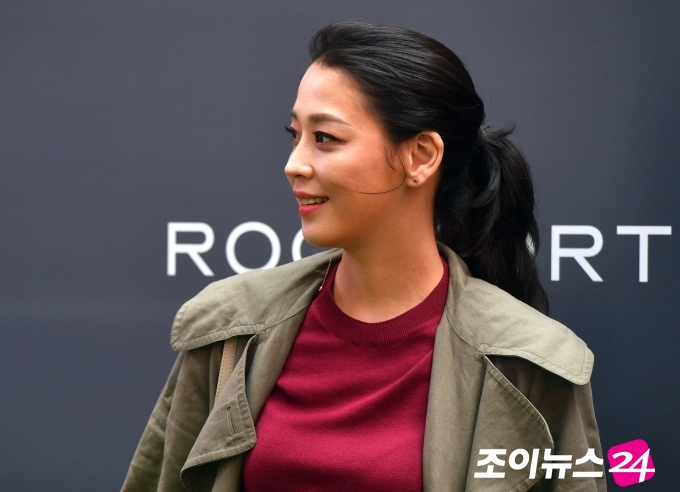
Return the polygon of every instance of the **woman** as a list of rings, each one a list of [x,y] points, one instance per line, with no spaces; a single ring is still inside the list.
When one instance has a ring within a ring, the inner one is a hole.
[[[302,78],[288,128],[294,145],[285,170],[298,202],[304,236],[309,243],[336,249],[270,270],[239,275],[212,284],[181,308],[173,324],[172,346],[181,352],[133,459],[123,490],[259,491],[270,490],[446,490],[605,490],[599,440],[589,382],[594,356],[574,333],[546,316],[548,301],[538,279],[534,251],[538,244],[531,177],[522,153],[506,138],[509,131],[493,131],[484,125],[484,107],[462,62],[438,41],[405,29],[346,22],[332,24],[319,31],[310,42],[311,66]]]

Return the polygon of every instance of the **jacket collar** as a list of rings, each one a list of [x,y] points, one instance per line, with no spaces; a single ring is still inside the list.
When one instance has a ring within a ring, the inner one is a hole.
[[[495,286],[471,276],[464,262],[449,248],[439,242],[439,251],[447,259],[449,266],[449,292],[445,310],[451,328],[460,339],[483,354],[521,357],[575,384],[582,385],[589,381],[594,361],[593,355],[584,342],[565,326],[533,309]],[[328,262],[337,263],[341,257],[341,252],[330,255],[323,252],[270,270],[254,271],[228,278],[211,284],[181,307],[174,320],[170,342],[174,349],[180,351],[193,349],[238,335],[254,334],[275,326],[304,311],[311,303],[325,274]]]
[[[310,305],[320,286],[329,262],[338,263],[342,255],[339,250],[329,257],[328,253],[320,253],[273,269],[252,271],[234,276],[212,283],[182,306],[175,317],[171,334],[171,346],[178,351],[186,351],[239,335],[254,334],[280,324],[289,318],[306,309]]]

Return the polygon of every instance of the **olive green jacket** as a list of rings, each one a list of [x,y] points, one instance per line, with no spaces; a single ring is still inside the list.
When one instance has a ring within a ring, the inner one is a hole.
[[[546,470],[541,468],[546,448],[553,454],[570,455],[572,464],[592,447],[600,459],[602,455],[589,381],[593,365],[593,354],[573,332],[492,285],[471,276],[463,261],[447,247],[439,245],[441,254],[449,261],[450,281],[445,311],[436,332],[423,449],[423,483],[425,491],[605,491],[605,478],[572,478],[571,471],[603,470],[591,462],[567,470],[565,479],[545,479]],[[239,492],[244,453],[256,445],[255,423],[279,376],[302,321],[324,277],[329,259],[327,252],[275,268],[245,273],[213,283],[181,307],[172,326],[171,345],[180,353],[140,441],[123,486],[123,492],[162,491]],[[224,339],[238,336],[237,361],[223,391],[214,401]],[[479,450],[505,448],[504,467],[495,466],[493,472],[504,472],[504,478],[475,478],[475,472],[487,472],[487,465],[477,466],[484,457]],[[509,466],[510,453],[518,448],[541,451],[536,477],[530,479],[530,464],[518,471]]]

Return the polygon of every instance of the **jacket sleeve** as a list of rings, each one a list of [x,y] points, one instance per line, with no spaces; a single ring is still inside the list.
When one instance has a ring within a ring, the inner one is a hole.
[[[200,431],[208,417],[214,396],[216,369],[219,370],[219,358],[215,359],[215,354],[220,355],[219,347],[207,346],[179,354],[163,390],[153,410],[134,455],[121,492],[184,492],[185,490],[180,478],[180,472]]]
[[[577,491],[606,492],[606,482],[603,465],[596,465],[590,461],[581,465],[576,465],[574,461],[585,456],[589,448],[594,449],[597,457],[603,459],[598,427],[595,416],[591,386],[589,382],[584,385],[576,385],[523,359],[507,357],[493,357],[493,363],[505,375],[508,380],[524,394],[544,418],[548,426],[554,442],[554,454],[572,456],[572,469],[567,472],[564,479],[554,478],[541,480],[529,490],[540,492],[548,491],[557,492]],[[575,470],[603,472],[601,478],[573,478],[571,472]]]

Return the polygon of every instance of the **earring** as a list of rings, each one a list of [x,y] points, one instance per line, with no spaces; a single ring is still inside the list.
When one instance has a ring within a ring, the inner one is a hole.
[[[415,177],[413,178],[412,179],[415,184],[419,183],[418,182],[418,178]]]

